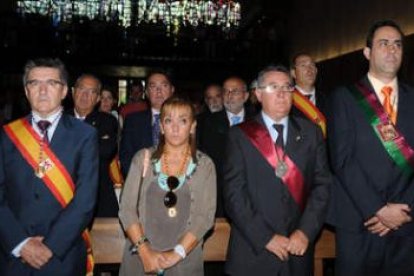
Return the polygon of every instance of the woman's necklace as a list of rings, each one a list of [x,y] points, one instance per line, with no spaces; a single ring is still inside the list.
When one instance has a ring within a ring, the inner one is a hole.
[[[185,173],[185,166],[188,160],[190,155],[188,146],[185,152],[184,156],[179,169],[175,175],[170,174],[168,162],[168,151],[165,150],[163,154],[163,169],[165,173],[166,173],[168,177],[166,182],[169,190],[164,197],[164,204],[167,208],[169,217],[176,217],[177,213],[176,205],[177,201],[177,196],[174,192],[180,184],[178,177]]]
[[[183,175],[185,172],[185,166],[190,156],[190,149],[188,146],[184,152],[184,156],[178,171],[174,174],[170,173],[169,168],[168,158],[169,152],[166,150],[164,150],[163,156],[163,160],[162,164],[163,170],[166,174],[167,176],[171,176],[173,175],[177,177]]]

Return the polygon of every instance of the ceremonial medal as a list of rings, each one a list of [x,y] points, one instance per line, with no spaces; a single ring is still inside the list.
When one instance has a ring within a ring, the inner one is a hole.
[[[279,161],[276,167],[275,172],[276,176],[280,178],[283,178],[286,173],[288,169],[287,164],[283,161]]]
[[[173,208],[168,208],[168,216],[172,218],[175,217],[176,217],[177,213],[177,211],[175,207],[171,207]]]
[[[377,127],[378,130],[380,135],[381,135],[381,138],[384,142],[391,141],[397,138],[398,136],[398,134],[394,127],[391,123],[386,123],[388,124],[379,124]]]
[[[41,178],[43,178],[44,174],[45,176],[45,171],[46,171],[44,166],[42,165],[44,164],[39,164],[39,165],[35,171],[35,173],[36,177]]]

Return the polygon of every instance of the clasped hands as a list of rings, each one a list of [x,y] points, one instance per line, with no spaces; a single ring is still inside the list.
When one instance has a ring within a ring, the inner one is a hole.
[[[156,273],[163,270],[171,267],[175,265],[182,260],[181,256],[177,254],[174,250],[170,250],[162,252],[152,249],[150,245],[146,243],[139,248],[139,256],[143,264],[145,273]]]
[[[392,230],[396,230],[404,224],[411,221],[412,219],[410,215],[411,209],[407,204],[395,203],[388,203],[379,210],[377,212],[374,216],[366,221],[364,225],[371,233],[379,235],[381,237],[386,235]]]
[[[289,259],[289,255],[302,256],[304,255],[306,251],[309,244],[309,241],[306,235],[300,230],[296,230],[288,237],[281,235],[275,234],[267,244],[265,248],[277,256],[280,260],[285,261]]]
[[[43,266],[52,258],[53,254],[51,250],[42,242],[44,238],[40,236],[35,236],[37,237],[32,237],[25,243],[20,252],[21,260],[34,268],[39,269]]]

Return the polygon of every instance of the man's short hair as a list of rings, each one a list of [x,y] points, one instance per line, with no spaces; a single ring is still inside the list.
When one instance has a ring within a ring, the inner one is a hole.
[[[264,75],[270,72],[279,72],[284,73],[288,76],[290,84],[294,85],[293,84],[293,80],[288,69],[285,66],[281,65],[271,65],[266,67],[258,73],[257,82],[258,87],[260,87],[263,85],[264,79]]]
[[[172,77],[170,72],[166,70],[157,68],[158,69],[154,69],[149,72],[147,77],[146,80],[146,85],[147,85],[149,80],[152,76],[156,74],[160,74],[166,77],[166,78],[171,85],[173,85],[173,82]]]
[[[386,19],[388,20],[383,20],[375,22],[369,29],[367,34],[366,41],[366,47],[371,48],[372,48],[373,38],[375,33],[379,28],[389,26],[387,27],[391,27],[398,31],[400,34],[402,39],[404,38],[404,34],[399,26],[396,22]]]
[[[309,53],[305,52],[299,52],[292,56],[292,57],[290,61],[290,69],[294,69],[296,65],[296,61],[298,57],[303,56],[307,56],[311,57],[311,55]]]
[[[221,85],[217,83],[211,83],[206,86],[205,87],[203,91],[203,95],[205,99],[206,96],[208,95],[206,95],[208,90],[210,89],[208,88],[214,87],[218,88],[218,89],[222,95],[223,91],[223,89]]]
[[[80,82],[85,78],[91,78],[96,80],[98,84],[98,95],[100,95],[102,90],[102,84],[99,78],[94,75],[90,73],[85,73],[81,75],[76,79],[74,86],[76,88],[78,87]]]
[[[64,64],[63,63],[60,59],[56,58],[39,58],[37,59],[30,60],[25,64],[24,69],[23,81],[24,87],[27,83],[27,79],[29,74],[32,69],[39,67],[43,67],[57,69],[59,72],[60,77],[60,81],[67,85],[68,79],[68,74]]]
[[[245,92],[249,93],[247,85],[244,79],[238,76],[234,75],[232,76],[227,77],[224,81],[223,84],[227,81],[231,79],[235,79],[240,81],[243,85],[243,92]]]

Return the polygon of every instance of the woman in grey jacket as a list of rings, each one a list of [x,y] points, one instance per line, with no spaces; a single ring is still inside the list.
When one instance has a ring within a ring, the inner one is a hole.
[[[162,274],[166,276],[179,275],[203,275],[202,237],[213,226],[216,203],[216,175],[214,165],[208,156],[196,150],[195,143],[195,113],[191,103],[179,98],[173,97],[166,101],[161,110],[161,133],[160,142],[157,148],[143,149],[134,155],[121,198],[119,217],[128,237],[120,270],[120,275],[144,275],[145,273]]]

